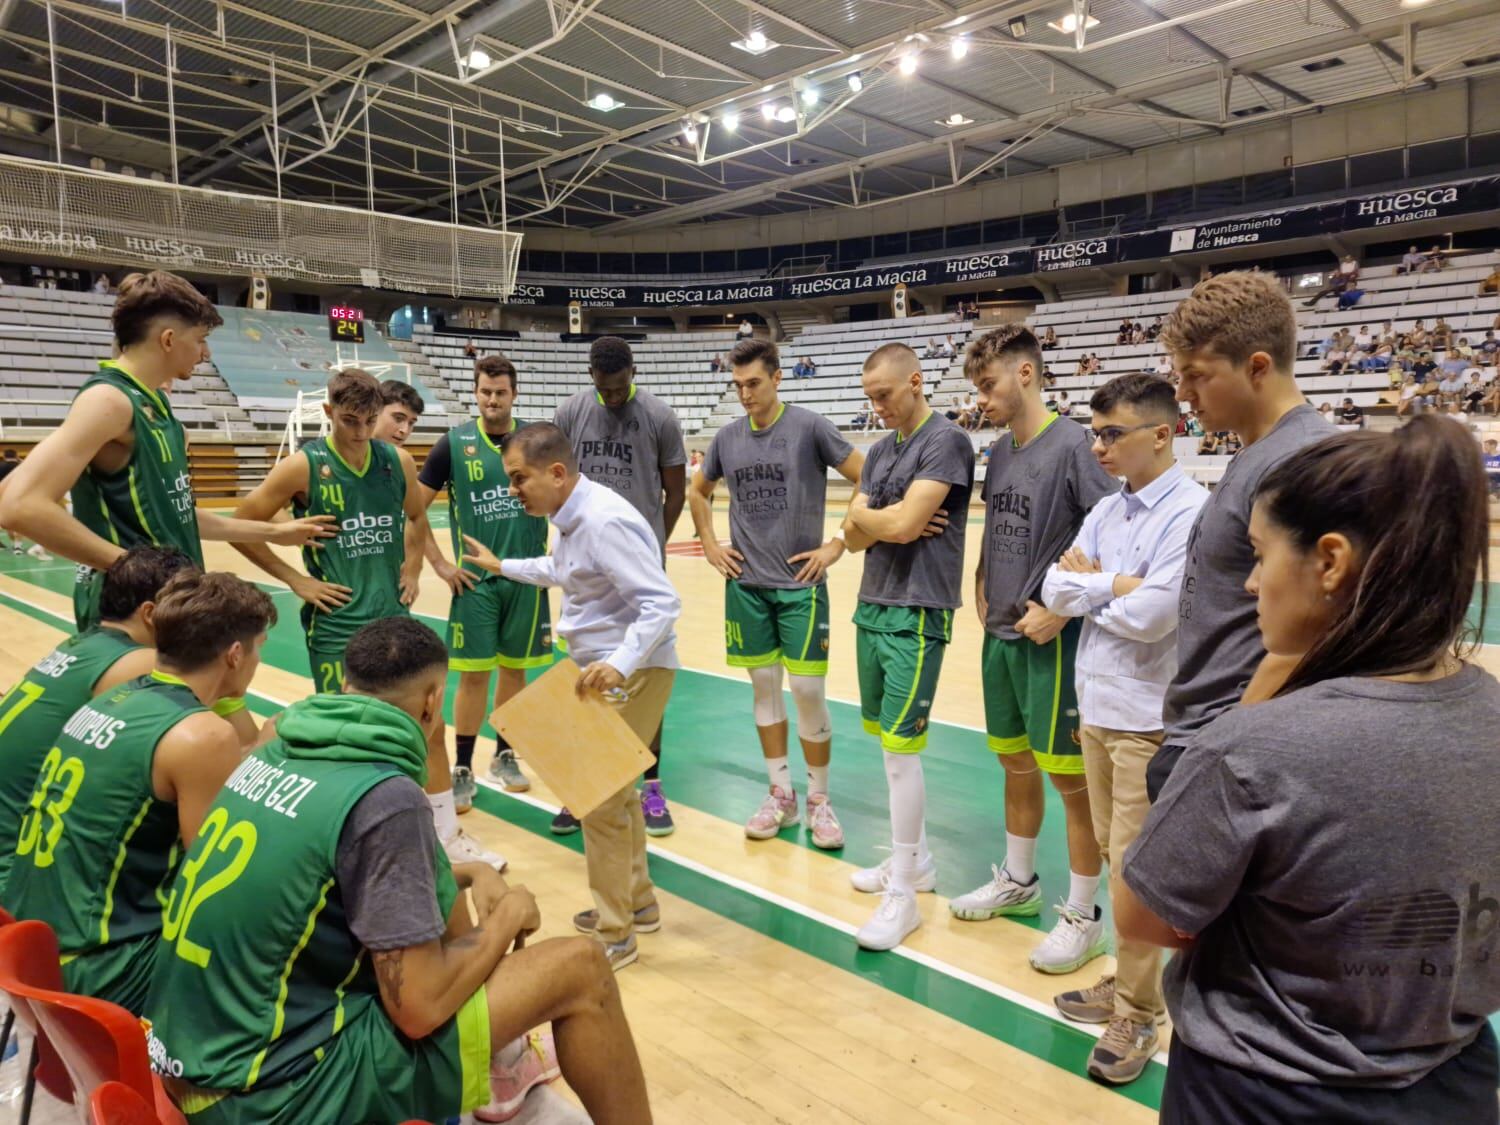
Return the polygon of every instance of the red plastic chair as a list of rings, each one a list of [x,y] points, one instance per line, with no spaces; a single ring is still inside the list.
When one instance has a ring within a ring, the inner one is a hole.
[[[42,1031],[38,1028],[29,1003],[24,997],[9,993],[9,1010],[0,1029],[0,1058],[8,1046],[17,1018],[34,1036],[27,1067],[19,1118],[21,1125],[28,1125],[38,1081],[52,1095],[64,1101],[71,1100],[71,1082],[61,1060]],[[28,959],[25,971],[44,986],[51,984],[61,990],[62,980],[54,937],[49,961],[44,950],[35,960]],[[15,917],[0,907],[0,931],[7,930],[17,923]],[[32,924],[42,926],[51,938],[51,929],[41,922]],[[0,992],[10,992],[0,979]]]
[[[37,1032],[44,1064],[49,1054],[62,1063],[63,1081],[55,1086],[57,1075],[38,1065],[38,1080],[61,1100],[71,1102],[110,1080],[126,1083],[139,1097],[156,1106],[157,1115],[169,1125],[186,1122],[168,1099],[150,1068],[145,1037],[138,1019],[116,1005],[97,999],[72,995],[63,991],[55,935],[44,923],[28,921],[0,929],[0,988],[25,1007],[18,1007],[18,1017]]]
[[[92,1125],[163,1125],[151,1106],[146,1102],[130,1087],[121,1082],[111,1081],[101,1084],[93,1093],[89,1101]]]

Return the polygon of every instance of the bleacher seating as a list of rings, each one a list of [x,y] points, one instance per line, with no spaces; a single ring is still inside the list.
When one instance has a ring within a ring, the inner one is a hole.
[[[52,427],[62,420],[75,393],[110,354],[113,339],[109,316],[114,299],[111,295],[0,285],[0,345],[6,353],[4,374],[0,378],[0,424],[24,427]],[[205,429],[249,424],[235,397],[211,365],[197,370],[190,379],[176,382],[171,390],[174,411],[187,428]]]
[[[638,385],[663,399],[675,410],[687,436],[699,433],[713,408],[722,398],[728,376],[714,373],[710,366],[713,357],[726,354],[735,338],[721,331],[653,335],[631,345],[636,364]],[[517,367],[519,377],[517,415],[526,419],[550,419],[556,408],[571,395],[591,385],[588,374],[588,341],[562,341],[556,333],[522,332],[519,339],[491,340],[474,338],[480,353],[503,352]],[[413,339],[461,402],[473,402],[473,360],[463,354],[470,335],[433,332],[430,326],[416,325]]]

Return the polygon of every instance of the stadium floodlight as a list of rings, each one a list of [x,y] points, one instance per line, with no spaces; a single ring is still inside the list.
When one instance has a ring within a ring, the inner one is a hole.
[[[958,36],[951,41],[950,46],[950,51],[951,55],[954,60],[961,60],[968,54],[970,45],[969,40],[967,36]]]
[[[740,117],[737,111],[729,110],[722,114],[721,123],[727,131],[732,133],[738,130],[740,122]]]
[[[1026,18],[1023,14],[1011,18],[1008,22],[1008,28],[1013,38],[1020,39],[1024,39],[1028,33],[1028,27]]]
[[[691,120],[686,120],[683,124],[682,131],[683,135],[689,143],[696,144],[699,136],[697,125]]]
[[[796,111],[794,107],[788,103],[777,108],[775,115],[777,121],[784,124],[788,124],[796,120]]]
[[[948,118],[934,122],[942,127],[951,128],[956,128],[974,123],[972,119],[966,117],[960,112],[953,112]]]
[[[765,102],[760,105],[760,112],[763,119],[770,122],[776,118],[776,106],[770,102]]]
[[[1057,20],[1049,21],[1048,26],[1063,35],[1072,35],[1078,30],[1077,13],[1069,12]],[[1090,30],[1098,25],[1100,21],[1092,15],[1087,15],[1083,26],[1085,31]]]
[[[898,66],[899,71],[903,76],[910,77],[918,70],[918,54],[916,50],[909,50],[901,56]]]
[[[864,85],[861,73],[855,72],[848,75],[847,80],[848,87],[851,93],[857,94],[861,92]]]
[[[810,107],[817,105],[819,98],[819,90],[814,86],[809,85],[801,90],[801,100],[805,106]]]
[[[481,48],[476,45],[471,50],[465,62],[466,68],[471,71],[480,71],[488,69],[492,64],[492,58]]]
[[[620,107],[623,103],[615,99],[609,94],[605,92],[599,92],[587,101],[586,105],[603,112],[608,112]]]
[[[754,55],[762,55],[775,48],[779,45],[771,40],[759,29],[750,31],[743,39],[736,39],[731,41],[732,46],[747,53]]]

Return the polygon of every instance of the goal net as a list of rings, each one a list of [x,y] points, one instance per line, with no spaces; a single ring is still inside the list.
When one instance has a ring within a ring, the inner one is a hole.
[[[185,186],[0,155],[0,247],[10,251],[243,276],[255,272],[283,278],[505,300],[514,288],[521,238],[515,233],[382,214],[338,206],[291,201]]]

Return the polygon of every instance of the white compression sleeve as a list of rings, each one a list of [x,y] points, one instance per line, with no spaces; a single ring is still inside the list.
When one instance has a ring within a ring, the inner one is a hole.
[[[831,737],[831,718],[826,699],[826,682],[823,677],[792,674],[790,678],[790,686],[798,716],[798,737],[806,742],[815,743],[827,742]]]
[[[774,664],[749,669],[753,692],[753,704],[754,722],[759,727],[772,726],[788,720],[782,688],[783,666],[779,661]]]

